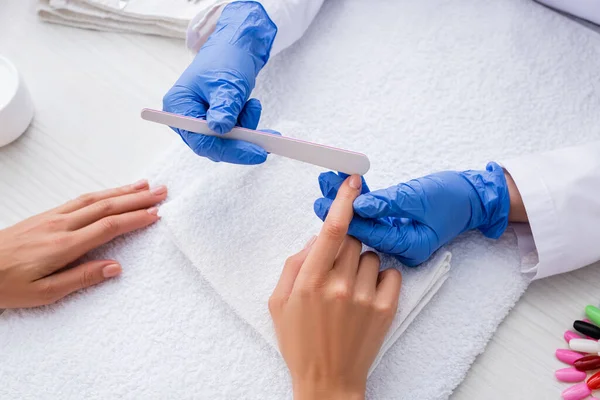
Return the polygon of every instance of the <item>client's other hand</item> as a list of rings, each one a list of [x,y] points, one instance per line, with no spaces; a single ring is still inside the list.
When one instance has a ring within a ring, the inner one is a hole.
[[[116,260],[97,260],[84,263],[69,269],[62,269],[89,251],[121,235],[147,226],[158,220],[156,204],[164,200],[167,195],[167,188],[163,186],[150,189],[146,180],[131,185],[84,195],[61,206],[23,221],[13,226],[0,231],[0,308],[15,308],[40,306],[52,303],[77,290],[97,284],[121,273],[121,267]]]
[[[353,213],[353,201],[361,193],[361,178],[353,175],[341,185],[318,237],[312,239],[303,250],[292,256],[286,261],[278,284],[269,301],[269,307],[274,323],[280,349],[292,376],[295,399],[364,399],[368,371],[376,357],[397,310],[402,275],[395,269],[379,272],[380,262],[378,256],[372,252],[361,253],[362,245],[355,239],[346,235]]]

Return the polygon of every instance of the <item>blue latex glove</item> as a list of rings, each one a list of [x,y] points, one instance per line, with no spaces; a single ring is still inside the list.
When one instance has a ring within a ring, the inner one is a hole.
[[[236,125],[256,130],[262,109],[260,102],[256,99],[248,99],[255,85],[256,77],[268,60],[272,44],[278,29],[258,2],[232,2],[224,8],[214,32],[201,49],[194,60],[164,97],[162,110],[187,116],[206,119],[211,130],[220,133],[227,133]],[[180,129],[173,128],[196,154],[213,160],[239,164],[259,164],[266,160],[267,152],[259,146],[241,141],[225,139],[193,133]]]
[[[459,172],[449,171],[437,173],[384,189],[371,192],[363,184],[363,193],[354,202],[355,216],[349,228],[348,233],[367,245],[381,252],[393,255],[405,265],[415,266],[425,261],[439,248],[467,230],[478,229],[486,236],[492,238],[499,238],[507,227],[510,204],[508,189],[503,169],[497,163],[489,163],[485,171],[471,171]],[[317,200],[314,205],[315,213],[323,220],[326,216],[339,187],[347,175],[329,172],[319,175],[319,184],[324,197]]]

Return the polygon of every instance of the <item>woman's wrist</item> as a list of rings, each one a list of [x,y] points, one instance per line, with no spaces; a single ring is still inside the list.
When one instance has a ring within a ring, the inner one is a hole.
[[[294,400],[365,400],[365,385],[356,385],[356,387],[351,387],[340,385],[336,385],[326,382],[305,381],[297,384],[295,381],[293,386],[294,396]]]

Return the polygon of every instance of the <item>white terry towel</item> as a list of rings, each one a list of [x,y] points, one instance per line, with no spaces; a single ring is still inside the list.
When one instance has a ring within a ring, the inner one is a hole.
[[[185,38],[188,24],[199,12],[213,6],[225,2],[218,0],[199,0],[195,1],[181,0],[39,0],[37,10],[39,17],[44,21],[82,28],[119,32],[133,32],[178,38]],[[214,17],[210,13],[207,18]]]
[[[442,169],[482,168],[486,162],[597,139],[600,122],[597,68],[600,63],[600,37],[595,33],[529,0],[402,1],[372,0],[327,1],[307,35],[296,46],[274,58],[263,72],[255,94],[263,101],[265,112],[261,126],[280,130],[286,134],[365,152],[372,160],[372,169],[366,177],[371,188],[379,188]],[[117,257],[124,266],[123,277],[69,298],[55,306],[37,310],[7,311],[0,318],[0,398],[39,399],[173,398],[184,399],[289,399],[290,385],[283,361],[253,326],[238,317],[240,309],[204,277],[168,234],[176,204],[164,205],[165,219],[147,230],[124,238],[99,251],[96,256]],[[488,240],[473,231],[451,242],[452,266],[448,280],[386,354],[367,382],[369,399],[435,400],[447,398],[530,282],[521,272],[515,238],[509,231],[498,241]],[[255,168],[216,164],[196,157],[181,143],[149,175],[155,183],[168,183],[172,203],[198,190],[215,200],[203,181],[216,182],[223,193],[226,183],[244,188],[247,197],[257,199],[270,194],[261,190],[263,174],[275,174],[271,166],[280,168],[275,182],[283,194],[295,181],[291,165],[272,157],[265,165]],[[219,245],[237,253],[240,265],[270,265],[245,256],[244,250],[257,257],[256,244],[269,239],[262,236],[254,242],[239,236]],[[296,249],[308,236],[285,236],[283,228],[274,234]],[[270,217],[294,230],[294,220],[278,212]],[[219,213],[219,202],[233,201],[222,197],[209,209]],[[202,238],[198,235],[196,245],[209,253]],[[294,202],[285,206],[295,216]],[[300,232],[313,233],[316,225]]]
[[[318,233],[321,223],[311,211],[313,202],[320,194],[316,180],[320,168],[280,158],[273,158],[267,165],[243,170],[234,166],[223,166],[221,173],[195,180],[195,186],[161,208],[161,215],[178,247],[200,271],[202,275],[229,305],[277,350],[277,343],[267,307],[267,301],[275,286],[286,258],[301,249],[311,235]],[[450,253],[442,250],[435,258],[419,268],[403,268],[403,285],[399,309],[372,370],[376,367],[381,358],[438,290],[447,277],[450,265]],[[384,257],[382,263],[383,268],[402,267],[393,257]],[[191,168],[185,170],[192,181],[197,171]]]

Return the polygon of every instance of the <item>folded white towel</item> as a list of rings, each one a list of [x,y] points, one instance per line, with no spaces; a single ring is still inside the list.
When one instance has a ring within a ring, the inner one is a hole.
[[[266,108],[262,126],[280,129],[286,134],[363,151],[369,155],[373,164],[366,181],[374,189],[441,169],[482,168],[487,161],[595,140],[600,126],[600,92],[595,88],[600,57],[600,36],[533,2],[521,0],[409,1],[327,1],[307,35],[295,46],[271,61],[260,78],[256,92]],[[232,291],[224,292],[218,273],[201,278],[210,269],[203,261],[221,259],[211,248],[215,243],[236,253],[242,274],[261,265],[271,268],[269,260],[258,263],[256,257],[267,255],[256,250],[268,231],[256,238],[243,237],[212,239],[197,235],[195,244],[209,254],[191,262],[172,241],[175,204],[164,205],[165,219],[146,231],[121,239],[95,254],[119,259],[124,267],[123,277],[69,298],[55,306],[37,310],[6,311],[0,318],[0,398],[36,399],[41,398],[81,399],[138,398],[282,399],[290,396],[290,386],[282,359],[263,338],[260,316],[246,323],[247,313]],[[452,267],[448,281],[389,350],[369,378],[368,396],[375,399],[434,400],[447,398],[530,282],[521,272],[515,238],[510,232],[495,242],[472,231],[451,243]],[[155,183],[168,183],[173,203],[188,195],[206,207],[195,212],[223,214],[220,204],[235,201],[226,197],[227,182],[243,191],[248,203],[267,196],[287,195],[291,184],[305,185],[305,178],[294,179],[296,165],[271,158],[266,165],[255,168],[216,164],[196,157],[181,143],[149,175]],[[294,225],[299,213],[301,222],[312,214],[306,196],[284,202],[263,223],[282,227],[272,233],[294,252],[319,224],[316,218],[305,228]],[[261,191],[265,176],[280,193]],[[216,196],[202,182],[213,182],[223,196]],[[221,235],[227,228],[217,227],[214,231]],[[195,191],[209,197],[198,200]]]
[[[168,1],[160,0],[39,0],[37,12],[40,18],[45,21],[82,28],[120,32],[134,32],[178,38],[185,38],[189,21],[200,12],[219,3],[219,0],[200,0],[196,1],[180,0],[172,0]]]
[[[318,233],[321,223],[311,211],[314,200],[320,196],[316,177],[321,170],[316,167],[281,158],[275,158],[265,165],[249,169],[236,166],[222,166],[219,174],[210,174],[196,181],[185,193],[161,208],[161,215],[178,247],[195,266],[226,302],[277,350],[277,344],[267,306],[267,301],[275,286],[286,258],[301,249],[311,235]],[[404,268],[402,293],[399,310],[373,368],[379,363],[380,359],[437,291],[448,276],[450,253],[442,251],[429,262],[417,269]],[[400,264],[391,257],[384,257],[381,266],[401,268]],[[195,169],[183,169],[191,180],[196,174]]]

